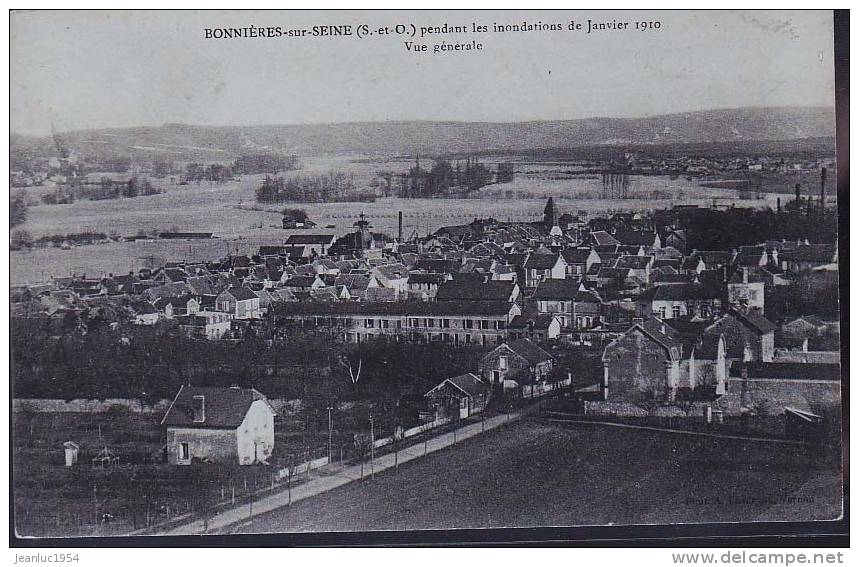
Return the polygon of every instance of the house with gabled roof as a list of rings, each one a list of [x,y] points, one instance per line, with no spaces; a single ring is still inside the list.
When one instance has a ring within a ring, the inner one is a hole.
[[[399,294],[405,294],[408,289],[409,270],[406,266],[400,263],[393,263],[374,267],[370,273],[370,281],[367,287],[381,287],[395,290]]]
[[[683,253],[687,252],[688,244],[688,235],[686,230],[682,229],[676,229],[668,232],[665,239],[665,245],[672,247]]]
[[[727,294],[728,302],[735,307],[742,309],[751,309],[763,312],[765,304],[765,296],[766,292],[765,279],[762,274],[759,267],[751,267],[741,266],[730,278],[727,283]]]
[[[150,303],[145,301],[135,301],[131,306],[133,313],[133,323],[137,325],[155,325],[158,321],[160,317],[160,313],[158,309]]]
[[[291,289],[293,291],[310,291],[321,288],[326,287],[326,285],[322,278],[317,274],[309,275],[304,275],[298,274],[290,277],[284,282],[282,287]]]
[[[260,299],[252,290],[242,287],[234,287],[226,290],[217,296],[215,304],[217,311],[230,314],[236,319],[256,319],[261,317],[260,303]]]
[[[680,385],[680,365],[683,355],[683,345],[676,331],[659,319],[652,318],[642,323],[635,324],[622,335],[607,345],[603,353],[602,360],[604,371],[603,386],[603,394],[606,400],[634,402],[649,400],[664,401],[673,399]]]
[[[420,272],[411,272],[408,281],[408,290],[410,295],[424,301],[430,300],[434,299],[440,286],[450,278],[449,274],[444,274]]]
[[[722,293],[720,289],[696,283],[682,283],[678,284],[659,285],[638,298],[643,313],[654,315],[664,320],[691,317],[709,319],[721,312],[722,304]]]
[[[435,413],[436,419],[443,419],[447,418],[462,419],[478,414],[484,410],[491,396],[491,386],[472,373],[462,375],[446,379],[425,394],[429,408]]]
[[[635,277],[646,284],[650,282],[650,273],[654,263],[654,258],[651,256],[627,255],[622,255],[615,261],[614,268],[625,269],[630,270],[628,277]]]
[[[524,263],[525,281],[525,286],[529,288],[534,288],[542,281],[552,279],[565,279],[566,275],[567,264],[562,255],[551,253],[534,253],[528,255]]]
[[[736,310],[731,310],[711,325],[707,330],[720,332],[725,338],[726,346],[726,355],[729,361],[759,361],[768,362],[773,361],[775,340],[774,335],[777,326],[755,311],[744,312]]]
[[[601,262],[599,254],[592,248],[568,248],[562,251],[562,255],[567,263],[567,276],[580,278],[585,275],[592,266]]]
[[[522,339],[526,338],[541,344],[559,338],[562,328],[562,324],[559,316],[548,314],[541,314],[532,312],[530,313],[518,315],[512,319],[508,326],[508,335],[511,340]]]
[[[285,245],[289,247],[304,247],[305,250],[303,254],[306,258],[312,255],[322,256],[326,255],[329,249],[336,240],[335,234],[292,234],[285,240]]]
[[[588,241],[594,245],[613,245],[615,246],[621,244],[621,242],[606,231],[602,230],[597,230],[589,233]]]
[[[246,465],[267,462],[274,449],[274,419],[277,414],[265,396],[253,388],[187,386],[183,385],[170,405],[161,423],[166,435],[168,464],[177,465],[189,465],[195,462],[205,462]]]
[[[506,389],[514,388],[526,384],[544,381],[549,377],[554,367],[555,360],[553,356],[529,339],[523,338],[502,343],[481,358],[478,364],[479,371],[484,380],[490,384],[502,386]]]
[[[613,236],[621,245],[628,245],[643,246],[647,249],[657,249],[661,248],[662,244],[659,234],[655,232],[633,231],[616,231]]]

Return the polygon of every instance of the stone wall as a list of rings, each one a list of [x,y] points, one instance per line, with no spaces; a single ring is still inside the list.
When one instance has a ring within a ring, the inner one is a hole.
[[[713,403],[713,408],[722,410],[729,415],[740,415],[742,407],[764,409],[773,414],[783,413],[785,406],[816,412],[826,409],[837,409],[841,404],[841,386],[839,381],[783,379],[754,379],[728,378],[726,394]]]
[[[239,464],[237,439],[235,430],[223,430],[199,428],[170,428],[167,435],[167,444],[168,462],[172,465],[188,463],[179,461],[181,443],[189,443],[189,452],[191,459],[198,459],[227,464]]]
[[[604,365],[608,373],[608,399],[612,401],[624,401],[635,402],[655,395],[657,399],[666,398],[668,389],[667,354],[663,348],[641,332],[636,330],[620,338],[607,347],[604,354]]]

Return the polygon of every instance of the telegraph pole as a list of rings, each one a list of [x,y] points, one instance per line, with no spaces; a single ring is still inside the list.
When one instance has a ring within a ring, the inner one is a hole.
[[[370,434],[371,432],[371,478],[374,479],[374,419],[371,413],[369,418],[371,429]]]
[[[334,409],[330,404],[327,408],[328,414],[328,461],[330,465],[332,461],[332,410]]]

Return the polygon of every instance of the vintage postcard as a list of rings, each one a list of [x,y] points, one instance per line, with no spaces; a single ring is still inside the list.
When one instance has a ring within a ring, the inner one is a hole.
[[[12,514],[16,538],[325,533],[510,528],[722,524],[837,521],[844,514],[839,250],[833,12],[823,11],[34,11],[10,14],[10,294]]]

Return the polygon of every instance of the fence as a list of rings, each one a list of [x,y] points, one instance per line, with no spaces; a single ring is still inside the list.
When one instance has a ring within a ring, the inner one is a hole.
[[[39,413],[105,413],[120,408],[135,413],[148,414],[165,413],[173,401],[169,399],[163,399],[148,405],[136,399],[119,398],[102,400],[92,399],[75,399],[71,400],[55,399],[34,399],[14,398],[12,402],[12,411],[17,413],[28,411]],[[273,408],[281,415],[287,415],[299,412],[302,408],[300,400],[275,399],[269,400]]]
[[[447,424],[451,421],[449,418],[441,418],[428,423],[405,430],[403,433],[403,438],[408,438],[430,430]]]
[[[320,468],[329,464],[329,456],[327,453],[328,448],[321,448],[307,454],[308,459],[300,463],[285,467],[280,468],[275,475],[276,480],[280,481],[291,476],[299,475]],[[325,455],[321,457],[313,457],[314,454],[322,453],[324,451]]]
[[[530,399],[544,396],[556,390],[567,387],[571,384],[571,378],[569,377],[557,382],[546,382],[529,385],[521,386],[521,397]]]
[[[104,413],[119,408],[136,413],[150,414],[166,412],[172,400],[160,400],[152,404],[145,404],[135,399],[107,399],[103,400],[85,399],[64,400],[60,399],[12,399],[12,412],[19,412],[30,411],[40,413]]]

